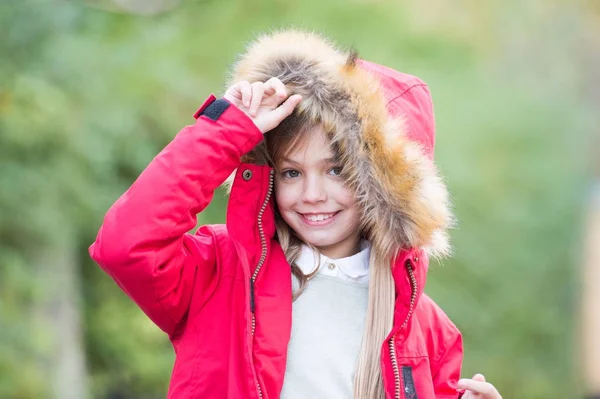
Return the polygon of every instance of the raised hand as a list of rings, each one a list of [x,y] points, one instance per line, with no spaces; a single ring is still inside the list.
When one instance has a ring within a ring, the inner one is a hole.
[[[465,389],[465,392],[461,399],[503,399],[499,393],[493,385],[487,382],[482,374],[475,374],[472,379],[460,379],[458,382],[458,387],[461,389]]]
[[[281,81],[274,77],[263,83],[261,82],[250,83],[246,81],[239,82],[231,86],[224,94],[224,98],[236,106],[248,115],[263,134],[278,126],[281,121],[291,114],[302,99],[300,95],[290,95],[289,91]]]

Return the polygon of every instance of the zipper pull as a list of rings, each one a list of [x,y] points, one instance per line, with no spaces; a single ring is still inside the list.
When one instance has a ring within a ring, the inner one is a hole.
[[[255,309],[255,305],[254,286],[254,281],[251,277],[250,279],[250,303],[251,313],[253,313],[254,315]]]

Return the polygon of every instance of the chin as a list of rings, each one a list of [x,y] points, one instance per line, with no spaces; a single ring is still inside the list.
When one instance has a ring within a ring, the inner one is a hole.
[[[301,232],[300,237],[305,243],[312,245],[316,247],[329,247],[337,244],[341,242],[346,238],[342,235],[335,235],[325,231],[317,233],[309,232]]]
[[[341,240],[332,239],[331,237],[327,237],[324,239],[321,237],[308,237],[305,239],[303,239],[304,242],[318,248],[328,247],[332,246],[341,241]]]

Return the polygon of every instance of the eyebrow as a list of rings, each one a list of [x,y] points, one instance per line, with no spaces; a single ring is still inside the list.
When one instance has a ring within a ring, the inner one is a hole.
[[[323,163],[330,164],[334,164],[338,162],[335,158],[331,157],[330,158],[326,158],[321,161]],[[287,162],[296,165],[300,165],[300,163],[292,159],[286,157],[282,157],[282,162]]]

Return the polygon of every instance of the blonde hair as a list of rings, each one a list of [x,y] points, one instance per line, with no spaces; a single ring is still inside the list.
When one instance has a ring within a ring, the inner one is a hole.
[[[370,272],[366,321],[354,379],[354,399],[385,399],[381,365],[381,352],[382,346],[393,326],[395,290],[391,269],[391,259],[382,257],[377,248],[373,248],[369,262]],[[292,152],[301,142],[306,132],[311,131],[316,125],[307,119],[297,116],[285,119],[276,129],[265,135],[264,157],[275,169],[278,160]],[[306,276],[296,264],[303,242],[283,219],[276,208],[275,214],[276,232],[277,238],[294,275],[299,282],[299,286],[293,294],[293,300],[297,299],[307,287],[309,280],[318,271],[317,269]],[[319,250],[312,248],[317,254]]]

